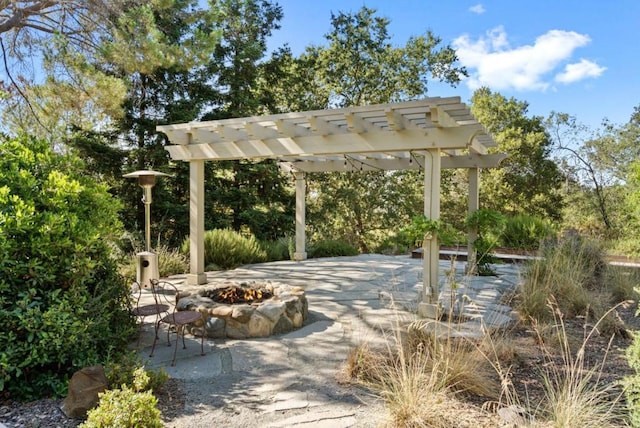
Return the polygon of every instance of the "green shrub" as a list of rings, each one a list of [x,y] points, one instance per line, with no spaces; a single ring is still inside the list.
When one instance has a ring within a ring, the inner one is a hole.
[[[399,241],[395,235],[384,240],[379,246],[374,249],[374,252],[382,254],[391,255],[405,254],[412,250],[415,247],[411,247]]]
[[[120,235],[121,227],[117,215],[119,205],[104,186],[82,176],[82,161],[72,156],[57,154],[44,142],[23,136],[12,140],[0,140],[0,305],[0,343],[4,344],[0,356],[0,391],[16,399],[65,394],[67,378],[81,367],[99,363],[102,356],[119,352],[125,348],[129,337],[135,330],[135,320],[129,315],[129,290],[124,280],[118,273],[109,239]]]
[[[334,240],[323,240],[309,245],[308,252],[308,257],[311,258],[329,257],[350,256],[359,255],[359,253],[357,249],[347,242]]]
[[[453,246],[458,245],[466,241],[466,237],[463,232],[455,229],[452,225],[438,221],[429,220],[423,215],[413,217],[411,224],[401,229],[395,234],[384,240],[375,250],[381,253],[402,254],[421,246],[425,233],[429,231],[438,232],[438,241],[440,245]]]
[[[549,222],[536,217],[524,214],[517,215],[505,218],[504,227],[501,240],[503,246],[514,248],[529,250],[537,250],[541,243],[554,236],[555,230]]]
[[[107,378],[109,389],[115,389],[125,385],[133,389],[136,381],[136,373],[144,369],[147,381],[146,388],[156,392],[165,384],[168,379],[168,375],[163,368],[156,370],[148,370],[144,368],[143,362],[135,351],[130,351],[120,356],[115,360],[106,362],[105,367],[105,373]]]
[[[634,373],[628,376],[624,377],[623,382],[631,426],[636,427],[640,427],[640,333],[633,333],[633,342],[626,350],[626,355],[627,361]],[[636,316],[640,315],[637,311]]]
[[[455,246],[466,245],[467,239],[466,231],[457,230],[454,226],[448,223],[442,223],[442,227],[438,233],[438,238],[440,245],[451,246]]]
[[[410,247],[421,247],[425,234],[438,232],[443,228],[442,223],[438,220],[432,220],[423,215],[413,216],[411,224],[404,228],[399,232],[399,236],[402,242],[406,243]]]
[[[161,414],[157,407],[157,399],[148,388],[149,378],[144,370],[140,368],[135,371],[134,375],[133,386],[122,385],[120,389],[111,389],[100,394],[100,399],[97,407],[88,411],[87,421],[79,426],[86,428],[136,428],[140,427],[153,428],[163,428]]]
[[[188,272],[189,266],[189,261],[185,255],[178,249],[173,248],[169,248],[165,246],[161,246],[155,249],[158,256],[158,268],[160,277],[166,277],[177,274]]]
[[[282,238],[275,241],[266,241],[264,240],[259,242],[260,248],[264,251],[265,255],[266,261],[272,261],[291,260],[292,256],[289,250],[289,244],[290,238]]]
[[[245,237],[238,232],[228,229],[213,229],[205,232],[204,237],[205,264],[208,269],[232,269],[245,264],[258,263],[266,261],[266,254],[254,236]],[[182,252],[187,254],[189,250],[189,240],[188,236],[183,243],[182,248]]]
[[[640,239],[637,237],[630,234],[629,236],[621,237],[613,241],[610,241],[609,244],[610,248],[608,249],[610,254],[623,255],[630,257],[640,257]]]

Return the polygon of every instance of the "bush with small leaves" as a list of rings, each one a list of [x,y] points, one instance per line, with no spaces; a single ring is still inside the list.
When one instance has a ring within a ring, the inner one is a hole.
[[[232,269],[245,264],[258,263],[266,261],[267,255],[253,235],[245,236],[238,232],[228,229],[215,229],[204,232],[204,241],[205,263],[208,269],[221,269],[223,270]],[[189,238],[187,237],[183,243],[182,250],[185,254],[189,252]]]
[[[134,371],[133,386],[122,385],[120,389],[111,389],[100,394],[100,400],[96,408],[89,410],[86,422],[79,426],[83,428],[135,428],[139,427],[154,428],[162,428],[161,412],[157,408],[157,399],[149,388],[149,376],[142,367]]]
[[[130,387],[134,385],[137,371],[144,370],[147,378],[147,388],[156,392],[165,384],[169,377],[163,368],[156,370],[145,369],[143,362],[135,350],[123,354],[115,360],[109,361],[105,364],[105,372],[108,384],[110,388],[117,388],[123,385]]]
[[[331,257],[350,256],[354,256],[359,254],[357,249],[347,242],[334,240],[323,240],[311,244],[308,249],[308,257],[311,258]]]
[[[125,348],[130,336],[135,330],[135,320],[129,314],[129,291],[122,277],[118,274],[109,239],[120,234],[121,228],[117,214],[118,204],[105,186],[83,176],[83,162],[70,155],[61,155],[53,151],[46,142],[22,136],[12,139],[0,138],[0,292],[0,343],[4,344],[0,356],[0,395],[8,394],[13,399],[29,399],[47,395],[60,396],[66,392],[67,380],[73,372],[83,367],[100,363],[102,356],[120,352]]]
[[[290,238],[283,238],[273,241],[261,240],[259,242],[261,249],[265,252],[266,256],[266,261],[272,262],[271,261],[292,260],[292,254],[290,254],[289,246],[289,242]]]
[[[556,233],[555,227],[547,220],[524,214],[516,215],[505,218],[504,227],[502,231],[501,244],[506,247],[527,250],[535,250],[539,248],[540,244],[552,238]]]

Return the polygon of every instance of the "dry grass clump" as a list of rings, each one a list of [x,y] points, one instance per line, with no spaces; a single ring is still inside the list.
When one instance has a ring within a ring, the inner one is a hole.
[[[557,309],[557,305],[550,304],[550,309],[554,310],[555,317],[553,323],[533,326],[541,356],[541,362],[532,368],[531,380],[537,379],[541,381],[542,395],[530,396],[517,391],[512,381],[510,367],[506,366],[498,359],[493,360],[494,367],[501,380],[501,395],[499,401],[485,403],[503,417],[504,421],[512,424],[500,426],[581,428],[586,427],[614,427],[627,426],[627,416],[625,407],[622,401],[623,391],[619,384],[604,381],[604,369],[611,342],[598,360],[587,361],[587,347],[592,338],[598,335],[598,322],[587,331],[580,343],[566,327],[562,316]]]
[[[624,412],[621,403],[621,388],[616,384],[606,383],[601,380],[609,347],[597,363],[585,361],[586,349],[590,340],[596,336],[627,335],[624,325],[616,310],[616,303],[631,298],[639,277],[637,273],[606,264],[603,251],[595,243],[574,237],[560,242],[540,252],[543,257],[529,264],[526,270],[516,298],[516,308],[522,316],[522,320],[531,324],[545,361],[538,368],[544,391],[544,397],[541,402],[529,404],[528,408],[538,421],[535,426],[583,427],[588,426],[611,427],[624,425]],[[565,319],[582,319],[584,323],[583,336],[567,331]]]
[[[466,396],[478,396],[496,399],[499,389],[498,379],[490,363],[471,340],[451,337],[436,338],[434,334],[426,333],[423,325],[416,323],[403,334],[398,333],[389,341],[386,350],[376,351],[364,344],[353,349],[347,361],[347,373],[350,377],[370,387],[379,393],[386,401],[390,416],[390,426],[399,427],[438,427],[467,426],[472,427],[483,426],[479,421],[490,420],[491,416],[477,408],[470,412],[470,406],[457,399]],[[459,410],[464,407],[466,417],[475,412],[476,416],[469,418],[469,424],[465,425]],[[492,421],[485,426],[494,426]]]
[[[578,238],[569,238],[546,248],[541,253],[541,257],[529,263],[526,267],[518,294],[517,303],[517,308],[524,319],[534,319],[538,321],[550,321],[554,316],[548,305],[551,297],[555,298],[562,313],[572,317],[578,315],[583,315],[593,308],[592,292],[600,288],[602,273],[604,269],[604,254],[601,249],[591,242],[582,240]]]
[[[601,319],[585,331],[581,341],[565,328],[564,320],[556,304],[550,304],[554,318],[550,323],[534,325],[532,329],[536,335],[541,357],[540,363],[531,369],[531,376],[542,383],[542,393],[534,398],[519,393],[514,386],[511,369],[521,359],[518,350],[508,331],[487,335],[482,339],[473,340],[448,336],[437,338],[426,329],[424,322],[416,322],[403,334],[397,334],[384,351],[371,349],[366,344],[353,349],[347,364],[350,377],[372,388],[386,401],[390,427],[458,427],[505,426],[515,414],[521,422],[511,426],[546,427],[614,427],[625,426],[625,412],[620,385],[602,380],[608,347],[599,361],[586,361],[586,350],[590,340],[599,334]],[[484,406],[471,404],[484,401]]]
[[[430,364],[427,368],[452,391],[469,395],[491,398],[495,397],[498,385],[496,376],[485,354],[481,351],[480,344],[485,340],[471,339],[460,337],[456,337],[448,332],[440,336],[428,331],[428,323],[416,322],[409,326],[402,353],[408,355],[418,355],[423,354],[429,357]]]
[[[613,302],[617,303],[634,299],[637,297],[636,288],[640,283],[640,269],[633,267],[620,266],[612,265],[608,265],[604,277],[604,283],[609,285],[609,289]]]
[[[606,382],[601,380],[611,341],[599,362],[590,364],[585,361],[586,349],[591,337],[597,334],[597,324],[589,331],[576,351],[574,351],[561,314],[555,311],[555,327],[556,341],[559,345],[559,349],[551,349],[543,345],[542,349],[545,357],[545,362],[541,368],[541,377],[543,381],[545,397],[543,402],[534,409],[538,417],[556,427],[618,427],[624,424],[624,406],[622,402],[622,391],[619,385]]]
[[[542,324],[552,321],[554,317],[554,311],[548,303],[552,301],[565,318],[585,317],[588,322],[599,322],[598,332],[604,334],[625,334],[623,324],[617,316],[616,311],[610,311],[611,306],[634,297],[634,288],[640,281],[640,274],[631,270],[605,264],[604,251],[595,243],[575,237],[562,241],[541,251],[542,257],[529,263],[526,268],[515,301],[517,310],[525,322],[535,322]]]

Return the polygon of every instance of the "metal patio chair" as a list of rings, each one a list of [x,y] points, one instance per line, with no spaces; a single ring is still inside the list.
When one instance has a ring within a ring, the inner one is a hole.
[[[171,306],[159,293],[157,282],[152,281],[149,288],[144,288],[137,281],[132,285],[132,289],[135,296],[135,304],[131,311],[131,314],[139,318],[139,331],[137,344],[139,344],[145,317],[156,316],[153,323],[155,339],[154,340],[158,338],[158,322],[164,315],[168,314]],[[144,298],[146,292],[150,292],[150,298]]]
[[[183,350],[187,348],[184,336],[186,326],[199,320],[204,321],[204,316],[200,312],[187,310],[179,311],[176,308],[178,290],[176,286],[170,282],[166,281],[158,281],[154,280],[157,296],[167,302],[172,308],[163,316],[158,318],[155,325],[156,335],[152,347],[150,357],[153,357],[158,337],[157,333],[161,324],[167,324],[167,345],[171,347],[170,335],[172,330],[175,330],[176,338],[171,366],[175,366],[179,336],[182,335]],[[202,334],[201,341],[201,355],[205,355],[204,348],[204,334]],[[172,302],[169,300],[173,298]]]

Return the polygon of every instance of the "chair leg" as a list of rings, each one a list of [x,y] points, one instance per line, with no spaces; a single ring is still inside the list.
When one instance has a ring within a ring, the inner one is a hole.
[[[186,349],[185,336],[185,329],[186,325],[185,327],[184,325],[180,327],[180,329],[182,333],[183,349]]]
[[[203,327],[201,338],[201,355],[203,356],[205,355],[204,348],[204,336],[205,336],[204,332],[204,328]]]
[[[155,328],[156,333],[152,346],[151,352],[149,356],[149,357],[153,357],[156,344],[157,340],[159,339],[157,333],[157,332],[159,328],[160,321],[158,320],[155,324],[154,328]]]
[[[177,355],[177,348],[179,339],[177,336],[175,342],[173,359],[171,365],[172,367],[175,366],[176,357]],[[180,329],[177,325],[176,327],[176,333],[179,337]],[[184,342],[184,338],[183,336],[183,340]]]
[[[143,318],[139,320],[137,328],[138,332],[138,333],[136,344],[136,348],[138,348],[140,344],[141,338],[143,331]]]
[[[158,334],[159,326],[159,322],[161,318],[161,314],[156,314],[156,321],[154,324],[154,328],[155,338],[158,339],[159,339]]]

